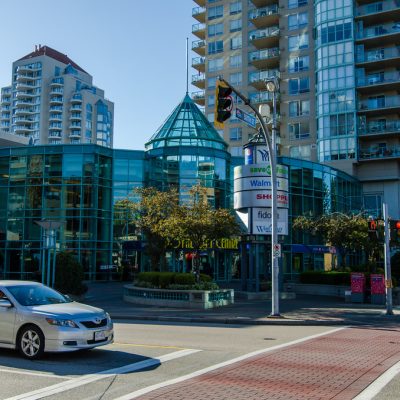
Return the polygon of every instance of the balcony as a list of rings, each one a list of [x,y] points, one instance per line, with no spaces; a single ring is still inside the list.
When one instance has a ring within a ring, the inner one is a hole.
[[[59,122],[53,122],[49,124],[49,129],[55,131],[62,131],[62,124]]]
[[[192,42],[192,50],[198,54],[202,56],[205,56],[206,42],[203,40],[200,40]]]
[[[268,28],[260,30],[251,31],[249,34],[249,42],[254,45],[258,49],[262,49],[279,46],[279,26],[273,26]]]
[[[274,4],[267,7],[260,8],[253,10],[249,11],[249,19],[253,24],[255,26],[260,29],[273,25],[279,25],[278,4]]]
[[[363,64],[362,66],[366,69],[378,68],[387,67],[398,67],[400,60],[400,49],[396,47],[384,47],[376,49],[357,54],[356,59],[356,64]]]
[[[265,79],[269,78],[273,76],[279,77],[280,75],[279,70],[277,69],[270,69],[268,70],[256,71],[249,73],[249,84],[251,85],[258,90],[263,90],[266,88],[265,83]]]
[[[267,69],[279,66],[279,57],[280,53],[278,47],[274,47],[276,48],[265,49],[249,53],[249,62],[257,68],[260,69]]]
[[[273,95],[272,93],[265,90],[266,91],[262,91],[255,93],[253,93],[249,94],[249,98],[250,102],[257,104],[266,103],[270,103],[272,104],[273,99]]]
[[[383,72],[372,74],[362,77],[356,79],[356,84],[357,88],[360,93],[375,93],[390,89],[391,90],[400,90],[400,73],[397,71],[391,71],[387,72]]]
[[[358,104],[358,113],[368,113],[368,115],[382,115],[382,112],[386,114],[389,112],[398,113],[400,112],[400,95],[394,96],[377,96],[377,97],[359,101]]]
[[[27,124],[23,124],[25,125],[17,125],[13,127],[13,132],[19,134],[23,134],[28,133],[32,131],[31,125]]]
[[[18,90],[31,89],[35,87],[35,84],[33,83],[29,83],[25,81],[26,82],[18,82],[16,86],[17,91]]]
[[[364,128],[363,126],[358,127],[358,132],[359,136],[369,137],[382,136],[391,136],[393,135],[398,136],[400,133],[400,120],[389,120],[381,121],[377,121],[369,121]]]
[[[399,43],[400,41],[400,22],[394,22],[390,24],[372,26],[362,30],[359,30],[356,35],[356,41],[364,43],[365,45],[382,46],[380,45]]]
[[[26,106],[32,106],[34,104],[32,100],[22,99],[17,101],[16,102],[15,104],[17,108],[26,108]]]
[[[51,131],[50,129],[48,137],[52,139],[57,139],[61,140],[62,139],[61,134],[59,131]]]
[[[258,8],[266,7],[267,6],[273,4],[278,4],[278,1],[276,0],[251,0],[252,3]]]
[[[75,104],[73,103],[79,104],[77,103],[82,103],[82,95],[78,94],[74,94],[71,99],[71,103],[72,103]]]
[[[75,104],[71,106],[70,111],[81,111],[82,109],[82,105],[80,104]]]
[[[194,2],[200,6],[204,7],[206,3],[206,0],[194,0]]]
[[[205,89],[205,75],[203,74],[194,74],[196,75],[192,75],[192,79],[191,81],[192,85],[193,85],[201,89]]]
[[[201,23],[192,25],[192,33],[200,39],[204,40],[205,38],[206,29],[206,25],[204,24],[199,24]]]
[[[4,105],[12,104],[11,103],[11,97],[9,96],[3,96],[1,100],[1,104]]]
[[[64,81],[63,78],[54,78],[51,83],[52,88],[53,87],[56,86],[62,86],[64,85]]]
[[[192,59],[192,67],[197,70],[204,73],[205,71],[205,58],[203,57],[197,57]]]
[[[75,130],[71,130],[71,132],[69,136],[71,138],[80,138],[81,136],[81,130],[77,129],[73,129]]]
[[[15,111],[15,115],[30,115],[34,113],[32,107],[23,107],[21,108],[17,108]]]
[[[206,21],[206,9],[203,7],[194,7],[192,10],[192,17],[196,19],[197,21],[201,23],[205,23]]]
[[[71,130],[76,129],[80,130],[81,128],[81,123],[79,122],[80,123],[76,122],[71,122],[69,126],[70,131]]]
[[[68,118],[71,120],[75,120],[80,121],[82,118],[81,113],[72,113],[70,117]]]
[[[17,82],[26,81],[33,81],[37,78],[36,77],[33,73],[28,73],[28,72],[26,73],[22,73],[17,75],[16,80]]]
[[[35,65],[22,65],[17,67],[17,73],[31,71],[37,71],[42,68]]]
[[[31,124],[33,121],[32,117],[26,116],[19,116],[21,117],[17,117],[13,118],[13,122],[14,122],[20,125],[23,124]]]
[[[375,22],[380,23],[389,21],[393,21],[393,19],[400,19],[400,4],[398,0],[391,0],[387,1],[382,1],[374,3],[362,5],[356,8],[355,18],[359,20],[363,20],[364,23],[371,24]]]
[[[52,86],[50,90],[50,95],[54,95],[63,94],[63,88],[61,87],[54,87]]]
[[[25,91],[21,90],[16,92],[16,97],[19,98],[29,98],[27,97],[31,98],[35,96],[35,94],[30,91]]]
[[[191,96],[194,102],[202,106],[206,105],[205,104],[205,92],[203,91],[198,91],[196,92],[192,92]]]
[[[62,121],[62,114],[51,114],[49,115],[49,119],[50,123],[52,121],[58,121],[58,122]]]
[[[366,160],[377,160],[397,158],[400,157],[400,146],[396,145],[386,146],[380,147],[376,145],[364,148],[360,148],[359,153],[359,161]]]
[[[63,109],[63,107],[61,106],[51,106],[50,109],[51,112],[56,113],[62,113]]]
[[[53,96],[51,97],[50,98],[50,104],[62,104],[63,102],[63,97],[61,96]]]

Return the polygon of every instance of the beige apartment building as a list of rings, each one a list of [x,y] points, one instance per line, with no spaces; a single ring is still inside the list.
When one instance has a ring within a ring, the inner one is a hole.
[[[265,78],[275,75],[280,78],[280,90],[278,102],[279,127],[278,154],[327,164],[351,174],[363,182],[365,210],[378,215],[383,201],[389,203],[389,215],[400,218],[400,140],[400,2],[396,0],[373,1],[367,0],[194,0],[192,32],[195,38],[191,48],[196,54],[192,61],[194,72],[191,83],[200,90],[191,94],[195,102],[204,108],[205,115],[212,122],[215,102],[215,81],[220,74],[255,104],[268,104],[272,111],[272,98],[265,85]],[[243,146],[257,131],[236,118],[233,109],[233,115],[220,133],[229,144],[232,155],[243,155]],[[235,102],[235,106],[249,112],[243,104]]]
[[[0,111],[0,129],[7,133],[28,138],[31,145],[48,144],[69,144],[92,143],[112,148],[113,140],[113,126],[114,104],[104,97],[104,91],[93,85],[93,77],[84,70],[67,56],[47,46],[38,45],[33,52],[12,63],[12,72],[11,85],[1,88]]]

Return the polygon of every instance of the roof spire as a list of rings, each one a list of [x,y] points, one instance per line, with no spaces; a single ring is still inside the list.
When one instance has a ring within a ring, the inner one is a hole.
[[[188,94],[189,76],[189,59],[188,42],[188,36],[186,39],[186,94]]]

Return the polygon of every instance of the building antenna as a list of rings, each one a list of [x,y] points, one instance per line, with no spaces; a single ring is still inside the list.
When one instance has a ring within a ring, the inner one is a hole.
[[[188,42],[188,36],[186,39],[186,94],[188,94],[189,76],[189,64],[188,57],[189,59]]]

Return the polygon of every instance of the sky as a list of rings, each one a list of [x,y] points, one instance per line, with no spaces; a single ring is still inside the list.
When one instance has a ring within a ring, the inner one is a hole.
[[[197,39],[191,33],[192,25],[197,22],[192,16],[192,8],[197,5],[191,0],[70,0],[66,1],[44,0],[0,0],[0,11],[2,16],[0,27],[4,38],[0,42],[0,87],[11,85],[12,62],[34,51],[34,46],[39,44],[48,46],[66,55],[92,76],[94,85],[104,90],[106,98],[114,102],[114,148],[143,150],[145,144],[184,97],[186,92],[186,38],[189,37],[189,81],[195,72],[190,66],[192,57],[198,56],[190,51],[192,41]],[[199,90],[189,84],[189,93]]]

